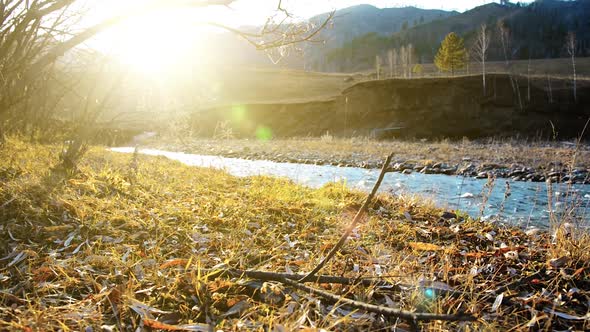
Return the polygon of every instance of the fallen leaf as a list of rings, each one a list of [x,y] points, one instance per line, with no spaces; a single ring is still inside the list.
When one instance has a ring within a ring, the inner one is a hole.
[[[168,331],[201,331],[205,332],[209,331],[209,326],[201,324],[185,325],[172,325],[163,323],[152,319],[144,318],[143,322],[145,326],[155,329],[163,330]]]
[[[562,257],[549,260],[547,264],[548,264],[550,268],[556,269],[560,268],[564,266],[569,262],[569,258],[566,256],[564,256]]]
[[[409,245],[412,249],[419,251],[441,251],[445,249],[435,244],[434,244],[419,242],[410,242]]]
[[[127,301],[130,308],[138,314],[145,319],[146,318],[151,318],[151,314],[169,314],[172,312],[168,311],[163,311],[156,308],[152,307],[137,300],[132,298],[128,298]]]
[[[160,265],[159,268],[160,270],[168,268],[174,266],[185,266],[188,262],[188,260],[186,259],[174,259],[169,261],[168,261]]]
[[[496,312],[499,308],[502,303],[504,297],[504,293],[500,293],[496,298],[492,306],[491,310],[492,312]]]
[[[234,305],[225,313],[219,316],[222,317],[228,317],[232,316],[239,315],[243,312],[248,309],[250,305],[249,304],[246,300],[242,300]]]

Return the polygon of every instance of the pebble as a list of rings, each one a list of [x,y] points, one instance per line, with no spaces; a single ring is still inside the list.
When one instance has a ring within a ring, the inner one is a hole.
[[[452,212],[444,212],[441,217],[441,218],[446,220],[455,219],[457,218],[457,214],[456,214]]]
[[[488,178],[488,173],[486,172],[481,172],[477,174],[476,177],[478,179],[483,179]]]

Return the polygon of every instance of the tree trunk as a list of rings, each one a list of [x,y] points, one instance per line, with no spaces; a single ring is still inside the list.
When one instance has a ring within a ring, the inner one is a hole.
[[[548,88],[548,92],[549,102],[551,105],[553,102],[553,98],[552,89],[551,80],[549,75],[547,75]]]
[[[483,91],[484,97],[486,94],[486,67],[485,60],[483,60],[482,63],[482,73],[483,87]]]
[[[577,102],[577,78],[576,71],[575,56],[576,55],[572,54],[572,58],[573,74],[573,84],[574,102],[578,103]]]
[[[527,100],[530,104],[531,100],[531,92],[530,75],[531,59],[530,56],[528,61],[527,68]]]

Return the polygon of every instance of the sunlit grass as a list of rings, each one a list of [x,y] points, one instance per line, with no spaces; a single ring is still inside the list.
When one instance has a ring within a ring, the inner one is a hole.
[[[286,180],[266,177],[235,178],[219,170],[188,167],[164,158],[116,154],[92,147],[79,166],[79,172],[65,179],[48,171],[58,160],[59,147],[27,144],[12,138],[0,153],[0,258],[0,329],[84,330],[88,326],[140,327],[156,324],[144,311],[159,323],[212,325],[221,330],[259,330],[266,327],[374,330],[393,326],[396,321],[334,305],[276,283],[232,278],[212,278],[209,272],[217,266],[283,272],[309,272],[336,241],[365,196],[348,190],[341,184],[332,184],[316,190],[300,186]],[[459,216],[452,220],[442,219],[442,211],[416,197],[380,196],[361,225],[355,230],[340,254],[326,266],[322,273],[352,277],[377,276],[408,288],[402,291],[360,286],[313,285],[355,299],[412,310],[442,312],[473,311],[480,319],[469,325],[471,329],[524,327],[533,313],[519,309],[524,300],[513,299],[500,306],[501,316],[489,311],[496,297],[488,292],[516,281],[505,294],[531,293],[542,301],[534,307],[542,312],[544,300],[574,286],[584,293],[588,288],[588,251],[573,250],[587,245],[588,238],[579,238],[569,244],[567,236],[559,239],[561,247],[551,247],[551,234],[528,236],[518,229],[500,227]],[[583,317],[584,304],[571,300],[565,305],[549,308]],[[427,330],[457,330],[457,323],[433,322],[422,327]],[[556,269],[547,264],[558,251],[571,257]],[[452,296],[428,285],[434,281],[457,292]],[[540,271],[537,284],[518,280]],[[553,317],[553,327],[563,327],[571,322]],[[583,321],[577,321],[580,330],[589,326]],[[505,253],[516,250],[516,258]]]

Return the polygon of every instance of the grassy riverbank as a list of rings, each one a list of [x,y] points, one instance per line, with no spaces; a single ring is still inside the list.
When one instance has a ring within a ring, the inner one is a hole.
[[[336,242],[365,197],[362,193],[350,191],[335,183],[314,191],[285,180],[263,177],[235,178],[221,171],[188,167],[162,158],[111,153],[92,147],[79,165],[79,171],[67,179],[49,169],[58,162],[59,147],[34,145],[12,140],[0,151],[0,330],[83,330],[87,327],[134,331],[139,326],[175,330],[292,330],[302,328],[336,330],[377,330],[396,325],[402,329],[410,329],[404,321],[359,310],[340,302],[335,303],[278,282],[241,277],[220,277],[216,271],[228,268],[294,273],[310,271]],[[580,233],[569,225],[555,227],[555,238],[544,232],[528,232],[474,221],[458,212],[439,210],[419,198],[379,196],[340,253],[321,273],[352,278],[353,285],[307,283],[310,287],[371,304],[417,312],[474,314],[475,322],[428,322],[420,326],[427,330],[534,328],[539,329],[589,329],[590,261],[588,234]],[[378,277],[392,287],[359,284],[362,277]]]

